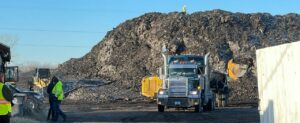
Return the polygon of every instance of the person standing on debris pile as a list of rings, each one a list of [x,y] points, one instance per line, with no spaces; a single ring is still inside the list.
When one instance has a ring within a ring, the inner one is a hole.
[[[0,123],[10,123],[10,119],[12,110],[12,105],[13,105],[12,101],[13,99],[13,95],[11,91],[4,83],[4,73],[0,73]]]
[[[55,83],[53,88],[51,92],[54,96],[55,97],[53,101],[53,104],[52,111],[54,111],[54,115],[52,119],[52,121],[55,121],[53,122],[57,121],[59,116],[61,115],[64,121],[66,121],[66,116],[62,111],[60,108],[61,101],[64,99],[63,86],[62,82],[56,77],[54,77],[54,81],[57,83]]]
[[[49,102],[50,108],[48,112],[48,115],[47,120],[50,120],[51,119],[52,121],[55,114],[53,113],[55,113],[53,109],[54,109],[54,102],[56,99],[55,95],[52,93],[52,91],[55,85],[58,81],[58,80],[55,76],[53,77],[52,77],[51,81],[47,87],[47,92],[49,96]]]
[[[184,5],[182,9],[182,11],[185,15],[187,12],[186,5]]]

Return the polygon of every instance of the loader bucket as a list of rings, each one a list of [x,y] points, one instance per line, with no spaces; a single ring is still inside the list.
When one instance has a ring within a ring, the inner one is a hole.
[[[232,59],[228,61],[227,70],[228,74],[231,79],[236,80],[240,77],[242,77],[247,71],[248,65],[234,63]]]
[[[146,97],[148,97],[152,99],[156,98],[156,95],[158,91],[161,87],[163,81],[157,76],[154,76],[150,77],[144,77],[142,81],[142,85],[141,83],[142,87],[141,86],[142,90],[142,95]]]

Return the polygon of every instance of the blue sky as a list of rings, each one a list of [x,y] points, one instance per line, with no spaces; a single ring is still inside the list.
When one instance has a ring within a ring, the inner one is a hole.
[[[267,12],[273,15],[281,15],[289,13],[300,13],[300,1],[294,0],[0,0],[0,36],[10,36],[17,40],[17,44],[12,48],[13,55],[12,64],[19,64],[35,62],[35,63],[56,64],[62,63],[71,58],[79,58],[89,52],[94,45],[100,42],[107,32],[126,20],[142,15],[147,12],[162,12],[164,13],[176,11],[180,11],[183,5],[187,6],[188,13],[199,11],[205,11],[215,9],[220,9],[233,12],[253,13],[258,12]]]

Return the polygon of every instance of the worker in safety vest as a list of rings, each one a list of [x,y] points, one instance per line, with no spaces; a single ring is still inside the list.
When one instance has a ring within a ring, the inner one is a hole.
[[[55,82],[56,80],[56,82],[51,92],[52,92],[52,93],[55,97],[53,101],[53,107],[52,107],[53,109],[52,110],[54,111],[54,115],[52,121],[57,121],[59,116],[61,115],[64,121],[66,121],[66,116],[62,111],[60,108],[61,101],[64,99],[63,85],[61,81],[56,77],[54,76],[55,77],[54,80]]]
[[[47,92],[49,96],[49,101],[50,107],[48,113],[47,120],[50,120],[51,119],[52,121],[55,114],[54,109],[55,104],[54,106],[54,101],[56,100],[56,96],[52,93],[52,91],[54,87],[58,81],[58,80],[55,76],[53,77],[52,77],[51,81],[48,85],[47,88]]]
[[[185,15],[187,12],[186,5],[184,5],[182,9],[182,11]]]
[[[0,123],[10,123],[10,119],[12,110],[12,105],[13,95],[11,91],[4,83],[4,73],[0,73]]]

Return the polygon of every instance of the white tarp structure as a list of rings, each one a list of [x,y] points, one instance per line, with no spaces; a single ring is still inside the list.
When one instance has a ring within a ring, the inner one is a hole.
[[[257,50],[256,53],[257,66],[258,86],[259,95],[260,103],[259,101],[260,119],[261,123],[300,123],[300,61],[300,41],[296,42]]]

